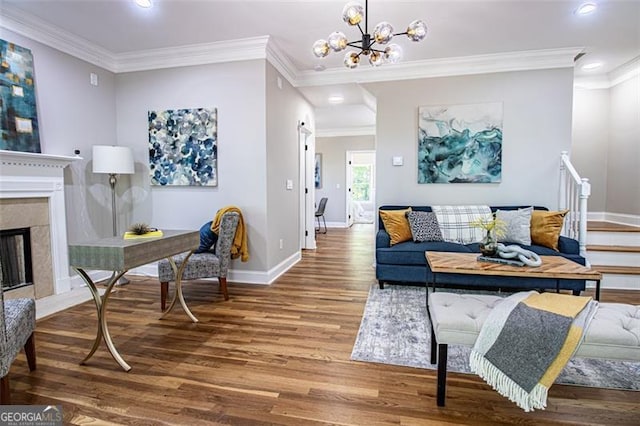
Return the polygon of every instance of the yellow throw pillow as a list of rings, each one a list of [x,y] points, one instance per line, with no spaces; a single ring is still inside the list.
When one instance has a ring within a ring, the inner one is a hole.
[[[531,238],[532,244],[548,247],[558,251],[558,240],[563,226],[564,218],[568,211],[569,210],[559,211],[551,211],[533,210],[531,218]]]
[[[380,210],[380,215],[387,233],[390,235],[390,244],[392,245],[412,239],[411,229],[406,215],[407,212],[411,211],[411,208],[400,210]]]

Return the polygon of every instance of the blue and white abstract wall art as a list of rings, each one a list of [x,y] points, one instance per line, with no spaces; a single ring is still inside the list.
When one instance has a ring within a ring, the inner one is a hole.
[[[217,108],[199,108],[197,109],[182,109],[148,112],[149,142],[149,157],[151,185],[166,186],[170,185],[183,186],[217,186],[218,179],[217,170]]]
[[[41,152],[36,104],[33,57],[30,50],[0,39],[0,149],[6,150],[37,153]]]
[[[418,183],[501,183],[502,155],[502,128],[503,106],[501,102],[445,106],[424,106],[419,108],[418,163]]]

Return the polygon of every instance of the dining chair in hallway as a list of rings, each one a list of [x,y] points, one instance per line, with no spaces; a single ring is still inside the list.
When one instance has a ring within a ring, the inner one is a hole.
[[[326,222],[324,214],[325,214],[325,210],[328,199],[327,197],[322,197],[320,201],[317,209],[315,213],[315,218],[317,219],[318,225],[316,232],[326,234],[327,232]],[[321,229],[320,218],[322,218],[324,225],[324,232],[321,232]]]

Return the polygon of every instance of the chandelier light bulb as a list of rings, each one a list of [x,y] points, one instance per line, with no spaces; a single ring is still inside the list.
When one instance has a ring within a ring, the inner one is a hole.
[[[384,58],[385,62],[390,64],[394,64],[400,61],[402,56],[402,50],[400,46],[396,44],[392,44],[385,48],[384,53]]]
[[[330,47],[327,41],[322,39],[320,39],[315,42],[313,46],[313,52],[316,57],[321,58],[325,57],[329,54]]]
[[[343,51],[346,47],[348,41],[344,33],[336,31],[331,34],[328,38],[328,44],[331,49],[336,52]]]
[[[358,3],[354,2],[350,2],[345,5],[342,15],[344,21],[350,25],[358,25],[363,19],[364,14],[364,10],[362,6]]]
[[[407,32],[407,37],[414,42],[418,42],[422,40],[426,37],[427,31],[427,27],[425,23],[421,20],[415,20],[408,25]]]
[[[356,68],[359,64],[360,60],[360,57],[358,53],[354,52],[349,52],[345,55],[344,62],[345,66],[351,69],[352,69]]]
[[[391,24],[383,21],[376,25],[374,29],[373,35],[375,42],[382,44],[388,43],[393,37],[393,28]]]
[[[380,52],[374,51],[369,55],[369,62],[371,65],[376,67],[381,65],[385,62],[383,56]]]

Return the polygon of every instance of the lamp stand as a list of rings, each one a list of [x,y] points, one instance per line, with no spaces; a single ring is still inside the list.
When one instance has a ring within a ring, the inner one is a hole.
[[[109,177],[109,183],[111,188],[112,208],[112,224],[113,236],[116,237],[118,236],[117,230],[116,205],[116,195],[115,188],[117,181],[116,174],[110,172]],[[124,275],[118,280],[117,284],[122,285],[128,284],[130,282]],[[107,282],[110,282],[119,271],[113,271],[112,275]]]

